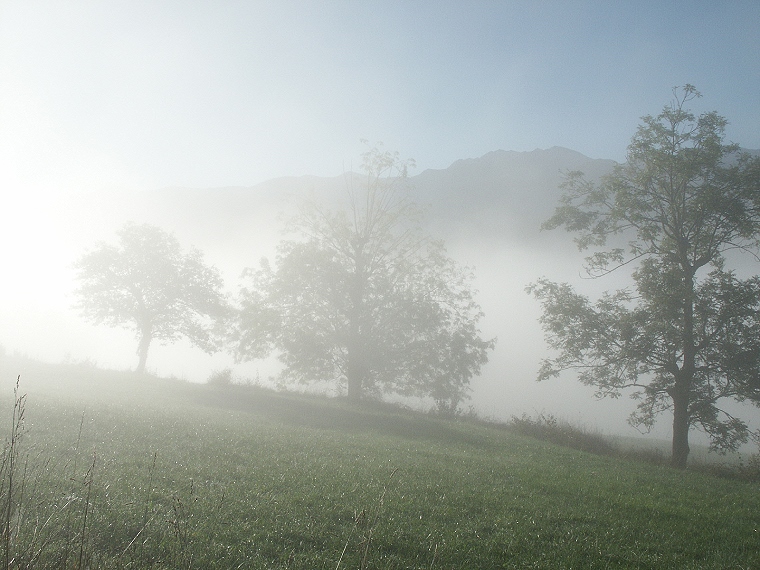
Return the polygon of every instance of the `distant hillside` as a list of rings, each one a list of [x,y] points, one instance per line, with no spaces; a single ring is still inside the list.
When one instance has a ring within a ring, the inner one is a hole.
[[[559,186],[566,172],[580,169],[593,179],[611,171],[616,162],[603,159],[592,159],[569,149],[555,147],[548,149],[523,152],[497,150],[478,158],[459,160],[444,170],[426,170],[409,178],[414,200],[428,208],[427,222],[436,235],[447,238],[466,228],[474,228],[489,238],[523,239],[537,232],[542,221],[551,214],[559,196]],[[89,208],[105,208],[116,227],[127,220],[146,221],[170,228],[193,239],[200,246],[224,243],[237,245],[246,244],[272,227],[281,213],[291,211],[305,195],[328,202],[340,201],[350,183],[361,184],[361,174],[348,173],[328,178],[310,176],[278,178],[250,187],[206,188],[167,188],[128,195],[108,204],[89,204]]]
[[[558,202],[562,180],[569,171],[583,171],[590,180],[597,180],[614,168],[617,162],[607,159],[593,159],[562,146],[525,152],[497,150],[476,158],[458,160],[444,170],[429,169],[409,178],[413,199],[428,209],[426,221],[434,235],[448,239],[462,234],[492,240],[506,239],[523,243],[537,239],[541,223],[551,215]],[[362,184],[363,176],[354,172],[332,177],[301,176],[277,178],[251,187],[193,188],[173,187],[133,194],[101,206],[109,211],[116,227],[127,220],[146,221],[170,228],[202,247],[212,247],[216,244],[257,251],[273,244],[269,235],[306,196],[329,203],[340,203],[348,186]],[[757,157],[760,150],[742,150]]]
[[[559,187],[566,173],[577,170],[584,172],[590,179],[596,179],[612,170],[616,163],[612,160],[592,159],[572,150],[560,147],[522,152],[497,150],[475,159],[458,160],[445,170],[426,170],[411,180],[420,202],[431,205],[432,220],[440,229],[465,226],[475,226],[490,237],[524,238],[538,231],[540,224],[552,213],[560,194]]]

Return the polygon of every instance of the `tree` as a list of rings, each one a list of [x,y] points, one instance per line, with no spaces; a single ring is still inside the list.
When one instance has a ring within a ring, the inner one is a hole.
[[[144,373],[149,348],[153,340],[169,343],[184,337],[205,351],[212,352],[216,349],[216,340],[212,330],[214,321],[224,316],[226,303],[221,292],[223,284],[218,269],[204,265],[202,253],[195,249],[184,255],[176,238],[154,225],[127,223],[117,234],[120,240],[118,246],[100,242],[94,250],[83,255],[74,265],[78,272],[77,278],[81,283],[75,294],[79,297],[78,307],[85,318],[95,323],[134,329],[138,343],[137,353],[139,357],[137,372]]]
[[[725,404],[733,400],[760,403],[760,278],[740,279],[725,263],[746,251],[756,260],[760,234],[760,160],[738,152],[738,146],[723,144],[726,120],[713,111],[696,116],[684,105],[700,95],[691,84],[681,90],[673,89],[675,99],[656,117],[646,116],[628,148],[627,161],[595,185],[576,172],[567,176],[559,208],[543,227],[550,229],[561,226],[577,234],[578,249],[596,248],[586,263],[590,276],[599,277],[631,264],[633,288],[605,294],[594,304],[567,285],[542,279],[528,288],[542,303],[542,322],[549,344],[559,355],[543,361],[538,380],[556,376],[563,370],[575,369],[581,382],[596,387],[598,396],[618,396],[624,388],[632,388],[639,403],[630,421],[650,428],[661,411],[673,410],[672,464],[684,469],[689,451],[688,438],[691,427],[704,429],[716,450],[732,450],[749,438],[748,425],[730,413]],[[614,239],[618,247],[606,245]]]
[[[366,176],[360,184],[350,175],[347,191],[348,207],[333,211],[312,202],[305,204],[290,227],[301,239],[282,241],[278,247],[275,269],[265,258],[257,270],[246,270],[247,285],[240,292],[241,305],[235,339],[237,359],[244,360],[263,357],[277,350],[284,366],[284,378],[302,382],[329,380],[346,387],[348,397],[354,400],[387,392],[432,396],[441,410],[454,411],[466,395],[471,377],[478,373],[495,341],[481,339],[477,324],[482,315],[470,284],[472,275],[446,256],[443,244],[426,236],[419,227],[420,209],[407,198],[406,174],[409,163],[400,160],[397,154],[373,148],[364,155],[363,169]]]

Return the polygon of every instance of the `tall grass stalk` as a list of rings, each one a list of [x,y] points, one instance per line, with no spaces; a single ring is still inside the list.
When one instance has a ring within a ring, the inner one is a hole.
[[[123,558],[126,553],[135,545],[137,541],[144,533],[149,525],[154,519],[158,511],[153,508],[153,500],[152,498],[155,473],[158,453],[154,451],[149,473],[149,479],[145,499],[145,505],[143,513],[142,522],[140,527],[135,535],[121,553],[119,559]],[[141,551],[147,540],[148,539],[141,541]]]
[[[84,568],[83,564],[85,549],[85,545],[87,525],[87,520],[90,507],[90,503],[92,486],[96,461],[96,453],[93,452],[92,462],[84,478],[83,485],[86,489],[85,499],[82,520],[82,525],[80,537],[80,543],[78,561],[78,568]]]
[[[391,473],[380,494],[376,503],[369,513],[364,509],[359,512],[354,514],[354,524],[340,556],[335,570],[339,570],[344,557],[350,543],[357,529],[361,529],[362,533],[362,539],[359,545],[362,552],[362,556],[360,564],[360,570],[364,570],[368,568],[370,548],[374,532],[380,520],[380,516],[388,489],[390,483],[400,469],[395,467]]]
[[[368,562],[370,547],[374,532],[379,522],[382,509],[384,505],[385,497],[387,493],[389,484],[400,468],[395,468],[391,473],[386,483],[383,487],[382,491],[375,506],[364,532],[363,549],[363,554],[360,569],[365,570],[368,566]]]
[[[70,501],[66,505],[67,507],[76,496],[78,491],[75,484],[77,477],[79,457],[79,450],[82,439],[86,412],[83,411],[81,417],[76,441],[73,448],[73,452],[71,462],[71,469],[68,478],[72,485],[69,492]],[[66,508],[66,520],[64,528],[66,548],[64,554],[64,568],[66,565],[70,553],[70,546],[73,542],[72,530],[74,526],[72,519],[74,509]]]
[[[14,402],[10,438],[6,442],[3,452],[2,463],[0,467],[0,497],[2,497],[2,537],[4,561],[4,568],[10,568],[13,560],[11,555],[12,549],[12,522],[14,511],[14,495],[16,491],[15,487],[17,483],[15,479],[18,459],[20,442],[23,436],[26,404],[26,395],[20,395],[20,375],[18,375],[14,389]]]

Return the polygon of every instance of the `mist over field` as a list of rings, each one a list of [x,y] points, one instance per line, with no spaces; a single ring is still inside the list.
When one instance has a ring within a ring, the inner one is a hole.
[[[625,422],[635,403],[627,398],[596,401],[592,390],[577,383],[571,374],[538,384],[535,379],[541,359],[547,355],[537,302],[524,291],[526,286],[541,276],[572,283],[590,295],[627,285],[624,274],[590,280],[583,271],[583,257],[564,231],[540,231],[540,224],[553,212],[564,173],[580,169],[595,179],[612,169],[614,161],[589,158],[568,149],[555,147],[527,152],[494,151],[480,158],[457,161],[447,169],[427,170],[410,177],[414,198],[426,207],[425,229],[434,237],[444,239],[451,257],[474,270],[477,299],[486,315],[480,325],[485,338],[498,337],[498,343],[481,375],[471,381],[471,399],[463,405],[486,417],[507,421],[513,415],[550,415],[609,434],[635,436],[639,434]],[[120,370],[134,369],[136,341],[132,332],[84,323],[74,309],[72,262],[99,241],[115,242],[115,232],[127,221],[154,224],[175,234],[184,248],[195,246],[204,252],[205,260],[222,271],[227,293],[237,295],[242,269],[257,265],[261,257],[274,258],[277,243],[286,236],[285,224],[305,198],[340,204],[352,173],[332,177],[285,177],[250,187],[216,188],[171,188],[111,195],[106,200],[84,194],[50,209],[43,225],[55,236],[54,262],[45,267],[34,290],[16,289],[18,304],[2,310],[3,322],[15,324],[1,332],[0,342],[6,349],[49,361],[89,362],[98,366]],[[172,376],[194,382],[205,382],[212,372],[230,367],[238,381],[252,380],[275,386],[279,365],[271,359],[237,364],[225,353],[208,356],[185,341],[169,345],[152,345],[147,370],[155,375]],[[652,435],[666,439],[669,433],[668,418],[663,418]],[[43,256],[49,244],[27,244]],[[431,403],[412,399],[409,404],[426,409]],[[32,268],[29,258],[18,261]]]
[[[579,169],[595,180],[626,159],[626,148],[642,116],[656,113],[669,101],[672,86],[694,83],[706,96],[696,103],[700,111],[716,109],[729,119],[728,137],[745,148],[759,149],[758,3],[737,1],[726,8],[700,1],[686,9],[655,5],[612,8],[604,3],[390,3],[379,10],[363,3],[258,3],[194,6],[179,2],[80,4],[68,8],[51,2],[4,2],[0,10],[0,185],[5,200],[0,215],[3,280],[0,289],[0,344],[5,350],[52,362],[89,362],[105,368],[134,369],[136,341],[131,331],[87,324],[74,309],[74,261],[99,241],[115,242],[115,232],[127,221],[152,223],[174,234],[184,249],[195,245],[223,275],[227,293],[236,295],[242,270],[274,255],[286,221],[305,197],[338,203],[359,163],[365,137],[418,162],[410,177],[414,200],[426,207],[425,231],[445,241],[450,257],[474,270],[483,337],[499,339],[464,406],[495,419],[544,413],[611,434],[637,435],[625,421],[634,404],[627,398],[599,401],[570,374],[541,384],[535,382],[540,360],[547,356],[538,304],[524,289],[540,277],[569,282],[589,296],[626,284],[625,273],[591,281],[583,275],[583,257],[563,230],[542,233],[538,227],[555,209],[565,173]],[[207,355],[182,342],[151,346],[148,371],[202,383],[214,372],[231,366],[236,378],[268,380],[278,370],[271,361],[236,364],[228,354]],[[748,256],[737,260],[742,271],[755,275],[757,261]],[[665,414],[653,434],[668,438],[670,418]]]

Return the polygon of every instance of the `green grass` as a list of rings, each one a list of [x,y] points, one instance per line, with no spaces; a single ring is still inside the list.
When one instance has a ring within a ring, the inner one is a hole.
[[[14,379],[21,373],[21,390],[27,393],[25,429],[19,445],[25,489],[16,495],[10,544],[17,555],[12,567],[20,567],[46,541],[35,567],[75,568],[81,565],[96,568],[297,568],[307,569],[404,568],[760,568],[760,494],[758,485],[589,453],[524,436],[500,426],[453,421],[379,404],[351,406],[346,401],[272,392],[254,388],[209,386],[102,371],[84,365],[50,366],[8,357],[0,361],[0,429],[10,434]]]

